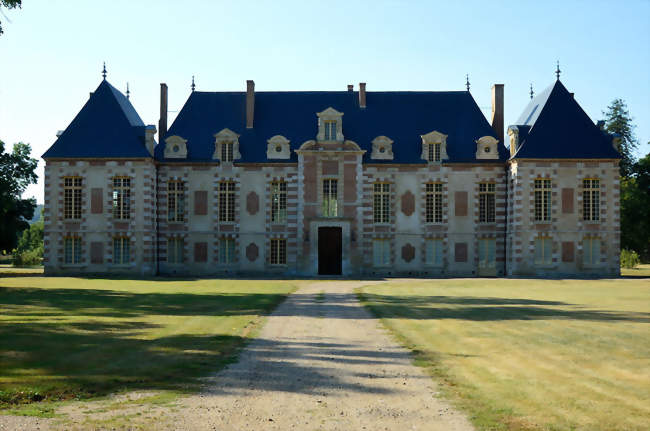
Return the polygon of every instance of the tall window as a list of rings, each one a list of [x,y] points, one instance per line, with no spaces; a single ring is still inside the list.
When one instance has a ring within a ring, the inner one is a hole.
[[[113,217],[117,219],[130,219],[130,178],[118,177],[113,178]]]
[[[597,265],[600,261],[600,248],[601,246],[599,237],[585,237],[583,241],[583,259],[585,264],[590,265]]]
[[[374,239],[373,242],[373,264],[378,267],[383,266],[390,266],[390,239]]]
[[[334,121],[327,121],[324,123],[325,129],[324,127],[325,133],[325,140],[336,140],[336,122]]]
[[[227,264],[235,262],[235,240],[232,238],[227,238],[223,237],[225,238],[221,238],[219,245],[219,262],[223,264]]]
[[[479,222],[486,222],[490,223],[495,222],[495,183],[479,183]]]
[[[442,261],[443,243],[442,239],[436,238],[431,239],[426,239],[425,242],[426,247],[425,252],[425,263],[428,265],[438,266],[442,266]]]
[[[66,237],[64,240],[64,264],[79,264],[81,261],[81,237]]]
[[[177,222],[182,222],[184,218],[184,186],[182,181],[178,180],[170,180],[168,183],[168,221]]]
[[[586,221],[598,221],[599,219],[600,204],[599,199],[600,195],[599,184],[599,179],[585,179],[583,182],[583,219]]]
[[[113,264],[119,265],[128,264],[130,260],[130,241],[128,237],[115,237],[113,240]]]
[[[426,197],[425,208],[425,217],[426,223],[442,223],[442,183],[427,183],[425,186]]]
[[[82,189],[82,177],[64,177],[64,219],[81,219],[81,215],[82,199],[81,195]]]
[[[390,223],[390,184],[386,183],[374,183],[373,216],[375,223]]]
[[[336,179],[323,179],[323,199],[322,203],[323,211],[323,216],[328,217],[335,217],[338,215],[337,208],[338,200],[337,185],[338,183]]]
[[[271,221],[274,223],[282,223],[286,222],[287,216],[287,183],[282,181],[275,181],[271,183]]]
[[[286,239],[271,239],[271,250],[270,263],[273,265],[286,265],[287,261],[286,243]]]
[[[534,216],[536,221],[547,221],[551,220],[551,179],[536,179],[534,182]]]
[[[219,219],[223,222],[235,222],[235,183],[231,181],[224,181],[219,183]]]
[[[538,237],[535,241],[535,264],[552,264],[552,241],[550,237]]]
[[[233,149],[234,145],[233,142],[223,142],[221,145],[221,161],[224,162],[232,162],[233,160]]]
[[[428,144],[428,154],[427,158],[428,162],[441,161],[441,143],[431,143],[433,144]]]
[[[479,251],[479,267],[484,268],[494,268],[496,260],[495,257],[496,240],[493,238],[483,238],[478,241]]]
[[[183,263],[183,256],[184,242],[182,238],[169,238],[167,241],[167,261],[170,263]]]

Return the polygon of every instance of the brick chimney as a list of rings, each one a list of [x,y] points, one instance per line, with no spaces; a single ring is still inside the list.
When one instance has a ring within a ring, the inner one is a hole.
[[[353,84],[348,84],[347,87],[348,92],[352,92],[353,90]]]
[[[168,102],[168,88],[166,83],[160,83],[160,106],[159,131],[159,140],[162,141],[162,137],[167,133],[167,124]]]
[[[500,143],[504,144],[504,84],[494,84],[492,87],[492,114],[491,125]]]
[[[246,105],[246,128],[253,128],[254,120],[255,93],[255,84],[253,80],[247,80]]]
[[[360,108],[366,108],[366,83],[359,83],[359,104]]]

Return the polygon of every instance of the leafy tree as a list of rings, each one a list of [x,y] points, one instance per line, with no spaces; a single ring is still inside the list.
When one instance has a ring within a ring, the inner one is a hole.
[[[28,265],[39,265],[42,260],[44,249],[44,224],[42,216],[43,211],[41,209],[41,219],[38,221],[30,225],[29,229],[24,230],[19,240],[16,248],[13,254],[13,263],[15,266]]]
[[[650,260],[650,154],[648,154],[632,167],[632,176],[621,179],[621,247],[636,251],[640,256],[642,260],[646,262]]]
[[[622,158],[620,165],[620,175],[626,177],[632,173],[632,167],[635,161],[633,152],[639,146],[634,133],[635,126],[632,122],[632,118],[629,113],[626,103],[622,99],[617,98],[608,106],[607,111],[603,112],[606,118],[605,123],[605,128],[608,133],[618,135],[619,138],[617,148]]]
[[[37,177],[35,172],[38,161],[30,157],[31,149],[28,144],[20,143],[15,144],[12,153],[5,152],[5,143],[0,140],[0,250],[13,250],[16,245],[19,233],[30,226],[27,221],[32,218],[36,203],[34,199],[22,199],[21,196],[29,184],[36,183]]]
[[[8,9],[21,8],[22,4],[22,0],[0,0],[0,7],[4,7]],[[0,21],[0,35],[3,34],[3,31],[2,26]]]

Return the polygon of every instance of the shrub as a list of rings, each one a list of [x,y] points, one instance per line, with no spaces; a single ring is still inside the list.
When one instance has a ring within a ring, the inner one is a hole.
[[[621,251],[620,258],[621,266],[625,268],[633,268],[640,264],[640,260],[639,255],[635,251],[631,250],[623,249]]]
[[[43,249],[38,247],[37,249],[14,253],[13,258],[13,266],[32,266],[41,265],[42,261]]]

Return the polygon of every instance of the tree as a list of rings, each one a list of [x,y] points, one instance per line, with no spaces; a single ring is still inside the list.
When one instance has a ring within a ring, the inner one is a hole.
[[[0,0],[0,7],[4,7],[8,9],[21,8],[22,4],[22,0]],[[0,35],[3,34],[3,31],[2,26],[0,21]]]
[[[607,111],[603,112],[606,118],[605,123],[605,129],[608,133],[618,135],[617,147],[622,159],[619,166],[621,176],[626,177],[632,173],[632,167],[635,161],[633,153],[638,146],[638,142],[634,134],[635,125],[633,123],[625,102],[621,99],[617,98],[608,106]]]
[[[32,265],[40,265],[44,251],[44,231],[43,210],[41,210],[41,217],[39,221],[31,224],[29,228],[24,230],[19,240],[16,248],[13,254],[13,262],[15,266]]]
[[[632,166],[632,176],[621,179],[621,248],[635,250],[641,257],[642,261],[646,262],[650,260],[650,153]]]
[[[32,218],[36,203],[34,199],[22,199],[21,196],[29,184],[37,183],[37,176],[35,172],[38,161],[30,157],[31,149],[28,144],[20,143],[15,144],[11,153],[5,151],[5,143],[0,140],[0,250],[13,250],[16,245],[19,233],[30,226],[27,221]]]

